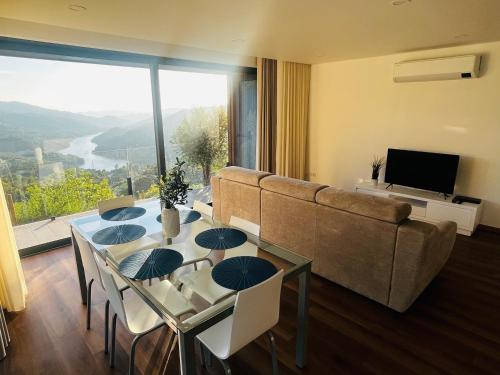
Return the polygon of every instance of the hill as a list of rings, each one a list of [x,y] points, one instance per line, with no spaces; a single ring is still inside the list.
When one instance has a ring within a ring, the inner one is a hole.
[[[96,117],[64,111],[53,110],[18,102],[0,102],[0,152],[24,152],[42,146],[44,141],[51,139],[72,138],[95,133],[114,127],[119,126],[123,120],[110,116]]]

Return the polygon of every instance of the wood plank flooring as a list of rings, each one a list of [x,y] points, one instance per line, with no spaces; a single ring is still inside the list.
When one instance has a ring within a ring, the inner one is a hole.
[[[500,374],[500,234],[480,230],[471,238],[459,236],[450,260],[442,271],[407,313],[399,314],[322,278],[313,275],[311,291],[309,365],[301,371],[294,364],[294,352],[296,304],[296,284],[291,284],[284,288],[280,323],[274,330],[278,345],[281,374]],[[22,313],[6,315],[12,339],[7,358],[0,362],[0,374],[123,374],[127,372],[128,356],[132,337],[119,324],[116,369],[109,369],[103,350],[103,334],[104,294],[95,287],[93,310],[92,331],[85,330],[85,308],[80,302],[72,249],[67,247],[21,260],[29,289],[28,308]],[[237,353],[230,361],[234,374],[271,374],[270,352],[266,340],[262,338]],[[137,351],[136,374],[156,374],[160,372],[165,354],[165,346],[169,333],[164,330],[143,339]],[[179,374],[178,355],[176,351],[166,370],[166,374]],[[199,369],[199,374],[223,374],[222,367],[215,361],[208,371]]]

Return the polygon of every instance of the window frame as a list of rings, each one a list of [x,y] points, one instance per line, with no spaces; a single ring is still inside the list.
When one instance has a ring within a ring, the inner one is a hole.
[[[131,67],[140,67],[149,69],[150,75],[150,84],[152,95],[155,140],[158,174],[163,176],[166,172],[166,161],[161,106],[161,101],[159,75],[159,70],[174,70],[204,72],[217,74],[244,73],[256,74],[257,70],[255,67],[249,67],[175,58],[120,51],[77,46],[64,44],[43,42],[9,37],[0,37],[0,56],[27,58],[108,65]],[[41,244],[29,249],[20,249],[21,256],[27,256],[59,247],[68,245],[72,241],[69,237],[62,240]]]

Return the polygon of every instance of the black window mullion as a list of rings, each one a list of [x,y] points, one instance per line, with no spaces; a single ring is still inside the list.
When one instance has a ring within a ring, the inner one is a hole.
[[[159,78],[159,65],[153,62],[150,66],[151,87],[152,93],[153,111],[154,123],[155,137],[157,160],[157,166],[159,175],[166,175],[166,163],[164,137],[161,104],[161,100]]]

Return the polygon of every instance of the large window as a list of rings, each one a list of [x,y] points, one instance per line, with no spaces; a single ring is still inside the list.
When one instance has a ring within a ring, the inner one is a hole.
[[[72,216],[94,209],[99,201],[132,192],[136,199],[157,197],[157,178],[179,158],[186,163],[191,188],[210,199],[209,177],[228,163],[228,149],[237,150],[233,164],[254,167],[256,111],[255,70],[221,65],[118,52],[1,38],[0,48],[0,177],[4,186],[19,247],[30,247],[67,238],[69,233],[68,221]],[[241,72],[237,90],[238,98],[230,102],[238,108],[238,115],[231,125],[228,120],[228,80],[234,72]],[[233,140],[228,140],[228,126],[232,127]]]
[[[131,178],[136,197],[148,196],[157,174],[149,68],[139,68],[12,57],[0,57],[0,174],[10,205],[13,222],[19,224],[63,216],[94,209],[100,200],[127,194],[129,189],[127,178]]]
[[[207,186],[211,175],[227,164],[228,160],[227,75],[223,74],[205,73],[162,69],[159,73],[162,111],[163,115],[164,137],[167,169],[178,158],[186,163],[188,171],[188,179],[194,189]]]

